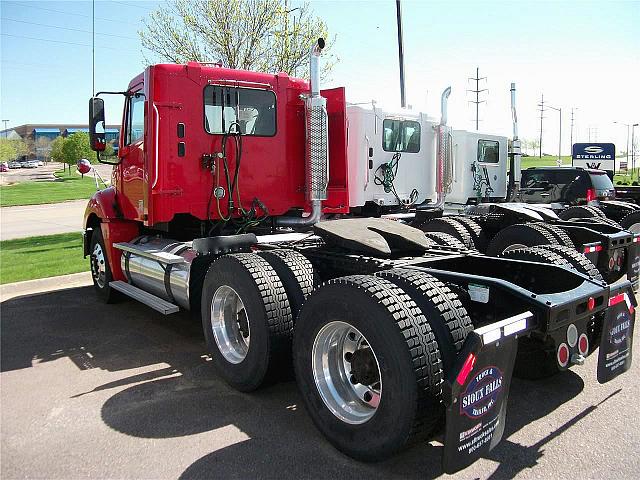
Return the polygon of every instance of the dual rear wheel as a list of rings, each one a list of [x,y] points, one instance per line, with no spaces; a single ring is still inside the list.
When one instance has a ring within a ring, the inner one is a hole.
[[[471,326],[468,315],[454,293],[436,279],[426,274],[397,270],[382,272],[379,276],[359,275],[334,279],[313,290],[314,279],[312,266],[298,252],[274,251],[267,254],[247,254],[225,255],[212,264],[205,278],[202,301],[203,327],[213,362],[220,376],[237,390],[249,391],[259,387],[286,369],[292,360],[297,382],[309,414],[318,428],[336,448],[360,460],[378,460],[394,454],[405,446],[432,433],[442,416],[442,381]]]

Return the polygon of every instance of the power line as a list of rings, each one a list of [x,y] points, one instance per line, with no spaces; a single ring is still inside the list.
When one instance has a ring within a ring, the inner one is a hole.
[[[146,10],[149,11],[153,11],[154,9],[137,5],[131,3],[113,0],[110,0],[111,3],[115,3],[130,7],[133,7]]]
[[[58,29],[78,32],[85,33],[92,33],[91,31],[85,30],[46,24],[15,19],[5,17],[3,20],[11,21],[21,23],[52,28]],[[106,33],[95,32],[96,35],[101,35],[120,38],[137,40],[137,38],[128,36],[119,35]]]
[[[86,47],[90,47],[92,45],[87,44],[57,40],[33,37],[18,35],[3,33],[0,34],[3,36],[27,39],[31,40],[42,41],[46,42],[64,44],[73,45]],[[99,48],[117,51],[122,53],[120,54],[128,54],[122,51],[122,49],[103,46],[98,47]]]
[[[28,4],[16,3],[16,5],[23,7],[31,8],[50,12],[62,14],[66,16],[74,16],[86,18],[92,18],[91,15],[82,14],[63,11],[37,6],[32,5]],[[106,21],[121,24],[126,24],[133,25],[137,26],[138,24],[133,22],[129,22],[125,20],[115,19],[110,19],[102,17],[94,17],[98,20]]]

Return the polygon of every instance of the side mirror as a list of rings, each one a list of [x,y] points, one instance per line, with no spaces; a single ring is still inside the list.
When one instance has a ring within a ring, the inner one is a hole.
[[[104,102],[102,98],[94,97],[90,99],[89,106],[89,132],[91,149],[98,152],[104,151],[106,147],[105,126]]]

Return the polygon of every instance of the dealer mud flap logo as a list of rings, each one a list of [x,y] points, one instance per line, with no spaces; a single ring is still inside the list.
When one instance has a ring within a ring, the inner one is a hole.
[[[460,413],[465,415],[470,418],[475,419],[482,417],[491,411],[495,406],[502,388],[503,376],[499,369],[495,366],[491,366],[486,368],[475,376],[469,384],[460,401]]]
[[[473,367],[464,381],[458,383],[456,378],[447,380],[447,394],[446,425],[443,460],[443,467],[446,473],[453,473],[467,467],[481,457],[485,455],[500,442],[504,431],[509,386],[517,350],[517,340],[503,336],[502,341],[485,346],[477,353]],[[474,332],[471,332],[458,356],[463,359],[469,355],[466,349]]]
[[[635,316],[635,299],[630,289],[612,293],[609,302],[609,308],[603,323],[603,329],[598,358],[597,376],[599,383],[605,383],[628,370],[631,366],[633,331]]]

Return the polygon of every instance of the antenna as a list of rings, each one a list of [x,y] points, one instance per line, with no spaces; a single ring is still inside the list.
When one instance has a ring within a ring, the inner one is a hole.
[[[474,103],[476,106],[476,116],[475,118],[476,132],[479,128],[479,104],[487,101],[479,99],[480,93],[488,91],[488,89],[479,89],[479,82],[488,78],[486,77],[479,77],[479,66],[476,69],[476,77],[470,77],[467,79],[476,82],[475,86],[476,86],[475,90],[468,89],[467,91],[475,94],[475,101],[470,99],[469,103]]]

